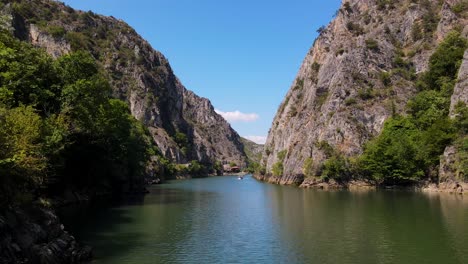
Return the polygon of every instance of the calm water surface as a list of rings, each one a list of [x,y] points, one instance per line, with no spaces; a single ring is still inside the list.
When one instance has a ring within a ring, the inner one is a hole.
[[[180,181],[174,181],[150,188],[150,194],[113,207],[97,207],[91,209],[70,208],[62,217],[67,226],[78,239],[94,247],[95,263],[297,263],[468,263],[468,197],[452,195],[429,195],[420,193],[395,191],[347,192],[349,191],[330,192],[303,189],[261,183],[250,177],[240,180],[230,176]]]

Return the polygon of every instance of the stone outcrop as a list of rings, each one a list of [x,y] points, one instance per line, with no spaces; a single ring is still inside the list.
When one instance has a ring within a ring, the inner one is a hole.
[[[115,97],[128,102],[132,115],[144,123],[164,156],[177,163],[185,163],[196,160],[204,164],[212,164],[216,161],[232,161],[242,165],[246,164],[246,157],[239,136],[223,118],[215,112],[209,100],[198,96],[185,88],[175,75],[167,59],[124,22],[111,17],[97,15],[91,12],[78,11],[55,1],[44,0],[36,1],[22,0],[23,9],[13,8],[11,3],[3,6],[2,13],[10,12],[15,36],[43,48],[49,53],[56,57],[78,50],[88,50],[100,63],[108,74]],[[36,10],[33,14],[26,12],[30,9]]]
[[[92,254],[90,247],[80,245],[76,242],[74,237],[64,230],[64,226],[60,223],[56,215],[50,210],[35,206],[25,209],[8,210],[0,213],[0,263],[8,264],[19,263],[42,263],[46,264],[65,263],[86,263],[90,262]]]
[[[267,173],[272,171],[273,164],[283,162],[283,174],[277,182],[289,182],[283,179],[302,174],[305,161],[312,158],[315,175],[320,176],[319,166],[327,159],[327,153],[332,149],[348,156],[361,155],[365,142],[380,133],[386,120],[395,113],[404,113],[407,101],[416,93],[415,75],[427,70],[429,58],[437,46],[452,29],[465,27],[467,33],[467,21],[466,16],[454,13],[452,7],[461,1],[454,0],[436,1],[418,1],[402,0],[398,1],[352,0],[343,2],[334,19],[328,26],[319,29],[320,34],[303,61],[296,78],[276,114],[265,147],[263,160]],[[464,93],[467,78],[459,80],[454,97],[464,99],[456,92]],[[421,28],[433,22],[432,32],[426,33]],[[285,155],[284,160],[279,159],[279,152]]]
[[[457,193],[463,193],[468,192],[468,175],[464,175],[467,173],[464,169],[468,164],[468,155],[464,146],[464,142],[468,140],[466,135],[457,139],[453,145],[447,147],[441,157],[439,169],[439,182],[438,186],[440,190]],[[456,105],[460,103],[468,104],[468,50],[465,51],[463,60],[458,73],[458,80],[455,86],[453,94],[451,98],[450,115],[452,118],[456,118]],[[427,190],[434,190],[433,186],[428,186]],[[465,34],[468,35],[468,30]]]

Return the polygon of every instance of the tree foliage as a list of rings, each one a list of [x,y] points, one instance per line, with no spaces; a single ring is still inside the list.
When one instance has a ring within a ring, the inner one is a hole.
[[[0,197],[5,204],[15,200],[15,193],[22,192],[36,193],[40,190],[56,193],[68,189],[87,190],[91,192],[116,191],[131,189],[142,182],[149,156],[156,153],[146,130],[143,125],[132,117],[125,102],[110,97],[111,88],[108,81],[91,55],[85,52],[78,52],[63,56],[55,60],[42,51],[15,39],[7,32],[1,32],[0,37]]]
[[[407,103],[407,116],[394,116],[387,121],[381,134],[366,145],[363,154],[359,160],[361,172],[365,176],[382,183],[401,184],[419,180],[425,177],[429,177],[439,163],[439,158],[446,146],[450,144],[458,133],[463,133],[466,113],[461,110],[454,122],[448,116],[450,104],[450,97],[453,92],[457,73],[465,50],[468,46],[467,41],[456,32],[451,32],[432,55],[429,62],[429,70],[422,75],[418,83],[422,90]]]

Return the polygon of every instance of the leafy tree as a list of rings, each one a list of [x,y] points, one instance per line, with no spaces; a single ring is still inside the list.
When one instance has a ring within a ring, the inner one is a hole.
[[[12,202],[11,198],[22,192],[27,191],[28,189],[40,187],[44,180],[47,159],[41,153],[42,144],[41,139],[41,133],[42,121],[40,117],[31,106],[22,106],[8,110],[0,108],[0,200],[6,204]]]
[[[350,176],[349,167],[348,161],[341,155],[333,155],[332,157],[325,161],[323,165],[322,174],[322,178],[329,179],[343,180],[348,178]]]
[[[418,130],[407,118],[401,117],[397,117],[389,119],[385,124],[381,135],[366,145],[364,152],[360,160],[360,164],[365,174],[381,183],[402,183],[413,180],[417,180],[423,176],[424,172],[421,168],[421,160],[417,160],[417,146],[413,139],[418,136]]]
[[[446,77],[450,80],[455,80],[463,57],[464,52],[468,45],[467,40],[462,37],[458,31],[452,31],[447,36],[442,43],[438,46],[436,50],[429,60],[429,71],[425,73],[423,78],[426,85],[426,89],[439,90],[442,83],[439,79]]]
[[[30,45],[15,39],[7,32],[0,32],[0,103],[7,107],[17,107],[21,104],[30,105],[45,114],[56,110],[58,105],[57,98],[60,88],[55,70],[53,66],[52,60],[46,53],[41,50],[34,48]]]

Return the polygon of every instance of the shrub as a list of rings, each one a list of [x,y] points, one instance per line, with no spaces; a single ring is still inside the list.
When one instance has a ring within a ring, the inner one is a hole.
[[[275,162],[277,163],[273,164],[272,170],[272,174],[275,176],[282,176],[283,174],[283,162]]]
[[[335,155],[330,158],[324,162],[322,170],[322,178],[329,179],[334,179],[340,181],[349,178],[350,174],[349,165],[347,160],[341,155]]]
[[[368,39],[364,42],[366,43],[366,47],[370,50],[375,51],[379,51],[379,46],[377,41],[373,39]]]
[[[313,173],[313,159],[311,157],[304,159],[303,168],[303,172],[306,177],[310,177],[314,176]]]
[[[351,7],[349,2],[345,2],[344,5],[344,10],[349,13],[352,13],[353,11]]]
[[[321,34],[326,30],[326,27],[322,25],[322,26],[317,29],[317,33],[320,35]]]
[[[284,161],[284,160],[286,156],[287,151],[285,150],[281,150],[283,151],[278,152],[277,156],[278,160],[282,161],[280,162]]]
[[[301,90],[303,89],[304,81],[303,79],[298,79],[300,78],[296,79],[296,84],[293,89],[294,90]]]
[[[364,31],[362,27],[358,24],[352,23],[354,22],[349,21],[348,23],[347,21],[346,27],[349,31],[354,33],[354,34],[359,36],[360,35],[364,33]]]
[[[415,22],[412,28],[412,32],[411,33],[413,41],[417,41],[423,38],[423,34],[421,25],[420,24],[420,23]]]
[[[55,38],[62,38],[65,34],[66,32],[64,28],[60,26],[50,26],[45,30]]]
[[[335,56],[338,56],[344,54],[345,50],[342,48],[341,48],[337,50],[335,54]]]
[[[371,99],[374,97],[374,92],[372,88],[364,88],[359,90],[358,91],[358,95],[362,100],[366,100]]]
[[[296,107],[295,106],[291,106],[291,107],[288,113],[289,117],[294,117],[296,116],[298,112]]]
[[[392,82],[391,79],[391,73],[387,72],[381,72],[379,75],[379,79],[380,79],[384,86],[388,87],[391,83]]]
[[[314,72],[318,72],[320,69],[321,65],[318,63],[314,61],[314,62],[311,66],[312,71]]]
[[[346,106],[350,106],[356,104],[357,102],[355,98],[349,98],[345,100],[345,104]]]
[[[315,144],[318,149],[322,150],[327,157],[334,155],[335,151],[333,147],[326,141],[320,141]]]
[[[466,15],[467,10],[468,12],[468,1],[464,0],[462,0],[462,1],[453,5],[451,9],[452,11],[453,12],[458,15],[464,14]]]

